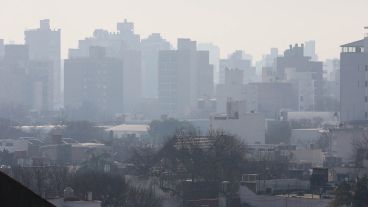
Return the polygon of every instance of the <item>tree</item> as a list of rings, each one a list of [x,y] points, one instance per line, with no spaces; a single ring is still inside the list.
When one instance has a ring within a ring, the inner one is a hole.
[[[195,128],[193,125],[186,121],[180,121],[175,119],[169,118],[170,119],[159,120],[155,120],[150,123],[150,126],[148,132],[151,138],[157,143],[164,143],[178,132],[186,134],[195,134],[196,132]]]
[[[341,183],[337,188],[335,192],[335,198],[330,206],[335,207],[351,206],[354,207],[363,207],[368,206],[368,177],[366,176],[365,176],[361,178],[357,178],[355,182],[350,183],[346,182]]]
[[[342,182],[337,188],[335,192],[335,198],[332,203],[331,206],[332,207],[340,207],[347,206],[345,207],[351,206],[353,197],[352,194],[351,189],[352,191],[351,186],[349,183],[345,182]]]
[[[194,136],[186,134],[180,134],[176,135],[165,144],[162,149],[158,151],[152,161],[153,167],[163,174],[157,176],[168,175],[173,176],[172,180],[176,182],[182,180],[190,179],[194,182],[197,180],[202,180],[214,182],[220,182],[225,180],[230,181],[234,181],[240,179],[242,168],[242,166],[246,161],[245,157],[246,147],[240,140],[233,136],[220,133],[211,133],[207,136],[203,137]]]

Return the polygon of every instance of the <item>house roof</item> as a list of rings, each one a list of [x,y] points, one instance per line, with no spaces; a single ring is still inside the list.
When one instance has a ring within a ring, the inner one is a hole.
[[[343,47],[363,47],[364,45],[364,39],[363,39],[361,40],[360,40],[349,43],[342,45],[340,46]]]

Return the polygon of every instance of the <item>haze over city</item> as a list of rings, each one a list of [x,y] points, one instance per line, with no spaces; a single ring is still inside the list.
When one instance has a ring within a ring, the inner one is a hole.
[[[368,0],[175,0],[106,0],[102,1],[86,0],[0,0],[0,207],[303,207],[368,207],[368,22]]]
[[[78,40],[91,34],[95,28],[99,28],[116,31],[115,23],[127,19],[135,23],[137,33],[146,38],[150,33],[157,32],[174,44],[177,38],[181,37],[194,39],[200,42],[211,42],[221,47],[221,56],[226,57],[231,51],[241,49],[252,55],[257,59],[267,52],[270,47],[276,47],[282,49],[287,48],[289,44],[314,39],[317,43],[317,51],[321,59],[338,57],[340,49],[336,46],[344,43],[346,39],[358,39],[363,33],[363,28],[367,23],[361,20],[368,18],[365,0],[352,0],[347,4],[345,0],[280,0],[276,1],[264,0],[164,0],[138,0],[134,1],[120,0],[93,1],[85,0],[66,0],[62,1],[52,0],[34,0],[30,1],[18,0],[1,0],[0,25],[1,38],[18,43],[23,43],[23,30],[27,28],[35,28],[39,19],[51,19],[55,28],[61,28],[63,37],[62,48],[62,57],[67,58],[67,48],[76,48]]]

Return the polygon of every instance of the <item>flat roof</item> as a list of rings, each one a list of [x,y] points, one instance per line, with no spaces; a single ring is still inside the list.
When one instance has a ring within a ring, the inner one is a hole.
[[[123,125],[119,125],[111,127],[106,129],[106,131],[118,131],[125,132],[123,131],[130,132],[147,132],[149,128],[149,125],[141,124],[121,124]]]

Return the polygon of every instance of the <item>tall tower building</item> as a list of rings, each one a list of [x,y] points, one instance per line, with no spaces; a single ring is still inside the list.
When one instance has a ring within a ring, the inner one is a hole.
[[[368,120],[368,35],[366,34],[364,38],[360,40],[345,44],[341,46],[342,49],[340,55],[340,98],[340,120],[343,122],[357,121]]]
[[[197,51],[196,42],[189,39],[178,39],[178,49],[174,50],[160,51],[159,56],[159,100],[161,108],[161,112],[170,116],[181,117],[188,115],[196,108],[198,99],[203,98],[209,98],[213,97],[213,66],[209,62],[209,51]]]
[[[50,28],[50,22],[48,19],[40,20],[40,28],[25,31],[25,43],[29,49],[29,56],[30,60],[37,61],[42,61],[49,62],[53,65],[51,73],[52,80],[49,84],[49,88],[52,89],[53,94],[52,96],[53,104],[53,108],[57,109],[62,107],[61,82],[61,29],[54,30]]]

